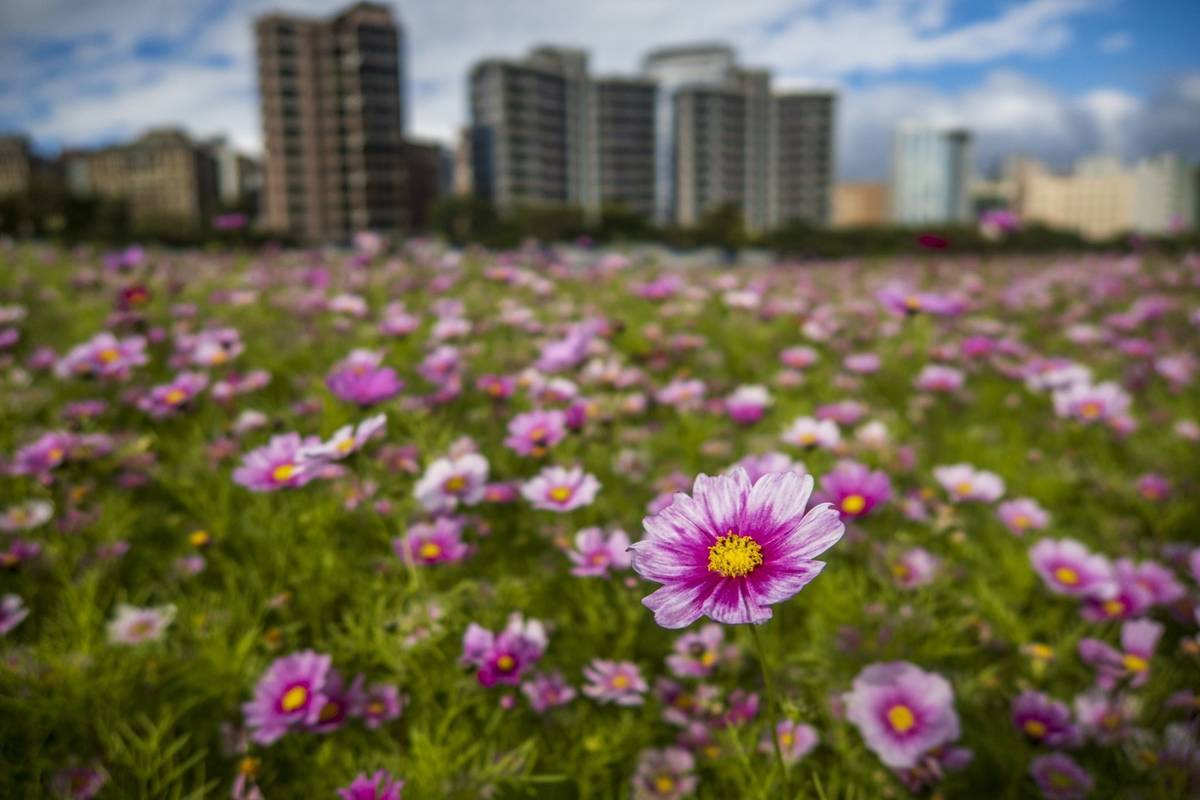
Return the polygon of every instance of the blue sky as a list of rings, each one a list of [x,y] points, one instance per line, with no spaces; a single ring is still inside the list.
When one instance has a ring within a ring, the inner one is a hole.
[[[976,131],[978,164],[987,168],[1009,153],[1032,154],[1060,166],[1081,155],[1103,151],[1131,158],[1171,148],[1200,160],[1200,3],[1196,0],[798,0],[592,0],[399,0],[393,4],[408,31],[411,129],[416,135],[450,141],[465,119],[465,76],[471,62],[486,55],[516,55],[535,42],[553,42],[586,47],[600,72],[633,72],[646,51],[658,45],[701,40],[728,40],[748,65],[771,68],[779,86],[832,85],[841,91],[838,140],[839,171],[846,178],[879,178],[886,171],[891,127],[904,118],[967,124]],[[5,0],[0,5],[0,129],[27,130],[44,149],[96,144],[125,138],[153,125],[178,123],[198,135],[225,134],[250,151],[260,144],[251,29],[253,17],[273,8],[325,15],[343,4],[322,0]]]

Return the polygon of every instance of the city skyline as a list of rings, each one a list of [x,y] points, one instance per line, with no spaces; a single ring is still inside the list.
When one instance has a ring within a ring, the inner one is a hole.
[[[501,10],[474,3],[391,3],[412,38],[408,58],[411,134],[448,143],[468,120],[465,96],[469,64],[543,42],[586,48],[597,73],[634,72],[647,50],[698,41],[727,41],[749,67],[771,69],[779,89],[815,84],[839,90],[838,180],[886,177],[892,128],[904,119],[969,126],[975,134],[976,165],[986,168],[1007,153],[1027,153],[1060,167],[1083,155],[1108,151],[1128,159],[1172,149],[1192,158],[1200,157],[1200,59],[1186,50],[1188,20],[1200,23],[1200,10],[1185,3],[1141,3],[1082,0],[1027,0],[1003,8],[963,2],[791,3],[758,0],[731,8],[715,4],[707,13],[679,15],[669,3],[603,4],[604,19],[592,5],[515,2]],[[267,3],[220,0],[176,15],[126,0],[129,14],[65,13],[60,2],[8,3],[0,14],[0,129],[28,131],[41,146],[92,145],[127,139],[149,127],[180,123],[197,137],[226,133],[240,146],[261,153],[257,86],[254,79],[252,16],[274,9],[321,14],[337,10],[338,2]]]

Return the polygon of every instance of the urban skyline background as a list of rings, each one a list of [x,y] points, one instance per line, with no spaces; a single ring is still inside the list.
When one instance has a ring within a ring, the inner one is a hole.
[[[776,90],[816,86],[838,90],[836,173],[839,180],[878,179],[888,175],[893,129],[907,119],[970,127],[976,169],[993,170],[1004,156],[1021,153],[1063,168],[1080,156],[1106,152],[1129,160],[1165,151],[1200,158],[1200,62],[1189,39],[1200,22],[1200,7],[1188,2],[1109,0],[1028,0],[1004,5],[976,2],[783,2],[772,0],[687,6],[685,14],[677,3],[461,2],[432,4],[406,1],[391,3],[407,32],[408,133],[452,145],[458,130],[468,122],[466,77],[473,63],[489,56],[508,56],[544,42],[586,48],[595,73],[634,73],[645,53],[657,47],[700,41],[728,41],[747,66],[772,70]],[[128,139],[148,128],[176,122],[198,137],[225,133],[239,146],[260,153],[262,141],[254,60],[252,18],[273,9],[325,15],[336,10],[339,2],[227,0],[190,5],[132,0],[99,4],[14,0],[0,10],[0,129],[27,131],[41,147],[89,146]]]

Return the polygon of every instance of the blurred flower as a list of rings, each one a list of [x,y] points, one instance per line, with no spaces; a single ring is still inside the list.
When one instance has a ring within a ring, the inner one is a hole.
[[[847,719],[857,727],[867,745],[885,765],[895,769],[911,768],[917,764],[922,755],[934,748],[959,739],[959,721],[954,709],[954,695],[950,684],[940,675],[924,671],[909,662],[885,662],[871,665],[862,670],[855,679],[852,690],[845,697]]]
[[[1087,796],[1093,787],[1094,782],[1090,775],[1084,770],[1068,755],[1060,753],[1053,753],[1035,758],[1031,763],[1030,772],[1043,796],[1049,800],[1079,800]]]
[[[578,531],[574,540],[575,548],[566,553],[575,566],[571,570],[571,574],[580,577],[605,577],[609,570],[623,570],[629,568],[632,558],[628,550],[630,544],[628,535],[623,531],[617,529],[606,537],[600,528],[592,527]]]
[[[644,701],[643,696],[649,689],[637,665],[631,662],[617,662],[595,658],[584,668],[583,673],[588,682],[582,689],[585,695],[602,703],[612,703],[623,706],[641,705]]]
[[[488,688],[496,683],[518,686],[523,674],[541,658],[547,645],[547,638],[543,624],[536,620],[526,620],[519,614],[514,613],[510,616],[507,627],[497,635],[472,622],[464,633],[462,663],[477,667],[477,678],[480,684]]]
[[[247,727],[252,730],[252,738],[257,744],[270,745],[292,729],[317,723],[321,710],[327,699],[324,691],[330,672],[330,656],[306,650],[275,660],[258,682],[252,700],[243,706]]]
[[[592,503],[601,486],[594,476],[586,472],[580,467],[566,468],[559,466],[546,466],[538,475],[524,483],[521,489],[522,495],[534,508],[538,509],[565,513]]]

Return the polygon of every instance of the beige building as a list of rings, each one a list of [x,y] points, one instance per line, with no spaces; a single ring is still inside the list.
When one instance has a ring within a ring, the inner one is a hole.
[[[889,220],[889,190],[887,185],[881,182],[838,183],[833,190],[833,226],[838,227],[848,227],[886,224]]]
[[[265,148],[262,200],[266,227],[309,241],[347,241],[358,231],[393,232],[404,229],[410,220],[403,129],[402,30],[386,4],[360,2],[325,20],[273,13],[256,21],[258,73]]]
[[[28,138],[20,135],[0,135],[0,198],[6,195],[21,194],[28,189],[35,170],[35,161]]]
[[[1017,176],[1017,213],[1023,221],[1077,232],[1087,238],[1103,240],[1132,230],[1136,182],[1134,174],[1114,159],[1099,158],[1080,161],[1070,175],[1054,174],[1040,165],[1025,163]]]
[[[75,151],[63,155],[70,186],[74,192],[122,200],[127,203],[132,222],[136,225],[175,222],[196,226],[206,225],[217,206],[217,187],[215,162],[206,148],[194,142],[182,131],[175,129],[151,130],[131,143],[90,151]]]

